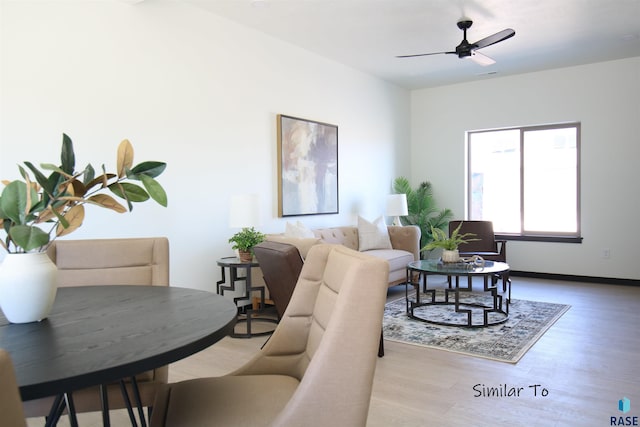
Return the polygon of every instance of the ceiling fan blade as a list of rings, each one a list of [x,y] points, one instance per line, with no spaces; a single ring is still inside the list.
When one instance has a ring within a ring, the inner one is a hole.
[[[488,66],[496,63],[496,61],[489,57],[478,52],[474,51],[472,51],[471,56],[467,57],[476,63],[482,66]]]
[[[442,54],[456,54],[456,52],[436,52],[432,53],[416,54],[408,55],[404,55],[396,56],[396,58],[406,58],[424,56],[428,56]]]
[[[507,39],[513,37],[515,34],[515,30],[508,28],[478,41],[473,44],[473,49],[475,50],[483,48],[489,46]]]

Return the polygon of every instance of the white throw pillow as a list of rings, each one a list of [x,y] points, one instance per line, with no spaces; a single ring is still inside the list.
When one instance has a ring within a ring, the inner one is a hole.
[[[315,236],[312,230],[311,230],[299,221],[294,224],[287,221],[284,235],[288,237],[301,238],[314,238]]]
[[[372,222],[370,222],[358,215],[358,227],[359,247],[359,251],[364,251],[374,249],[392,249],[387,227],[382,216],[381,216]]]

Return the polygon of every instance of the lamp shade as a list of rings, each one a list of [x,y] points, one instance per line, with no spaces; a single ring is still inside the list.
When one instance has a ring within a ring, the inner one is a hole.
[[[386,216],[393,216],[391,217],[400,216],[404,216],[408,215],[408,208],[407,203],[406,194],[392,194],[387,197],[386,212]]]
[[[229,225],[232,228],[236,228],[253,227],[261,225],[259,203],[259,196],[255,194],[232,195],[230,202]]]

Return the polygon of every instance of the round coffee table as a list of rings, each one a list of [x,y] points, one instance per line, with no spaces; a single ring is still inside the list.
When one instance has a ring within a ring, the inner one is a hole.
[[[444,263],[440,260],[431,259],[411,262],[407,266],[407,280],[405,284],[405,293],[408,315],[414,319],[440,325],[464,327],[484,327],[503,323],[508,320],[511,295],[511,282],[509,278],[509,265],[502,262],[485,261],[481,264],[470,262]],[[454,307],[456,313],[466,314],[466,323],[433,320],[422,317],[415,313],[415,309],[420,307],[438,305],[449,305]],[[483,291],[488,292],[491,298],[491,304],[487,305],[479,303],[461,301],[461,292],[472,293],[473,277],[481,277],[483,281]],[[427,280],[428,275],[440,275],[447,276],[449,286],[444,291],[444,299],[436,299],[436,289],[428,289]],[[483,323],[474,323],[472,317],[473,312],[472,308],[482,309],[483,315]],[[503,293],[507,293],[505,307],[503,310],[503,297],[498,290],[498,284],[502,280]],[[421,278],[422,280],[422,292],[431,298],[426,301],[421,301],[420,290]],[[460,277],[467,277],[467,287],[460,287]],[[409,286],[413,286],[415,290],[415,300],[409,296]],[[452,286],[451,277],[455,277],[455,285]],[[491,318],[490,313],[498,313]],[[449,297],[453,293],[453,300]]]

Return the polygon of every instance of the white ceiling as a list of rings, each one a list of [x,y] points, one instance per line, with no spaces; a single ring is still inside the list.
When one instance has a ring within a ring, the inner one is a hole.
[[[185,0],[196,6],[328,58],[409,89],[422,88],[617,59],[640,56],[640,0]],[[517,33],[514,37],[478,51],[496,60],[496,64],[483,67],[467,59],[460,59],[453,55],[441,55],[399,59],[395,55],[450,51],[461,42],[462,33],[455,24],[462,16],[475,21],[466,38],[472,43],[506,28],[512,28]]]

